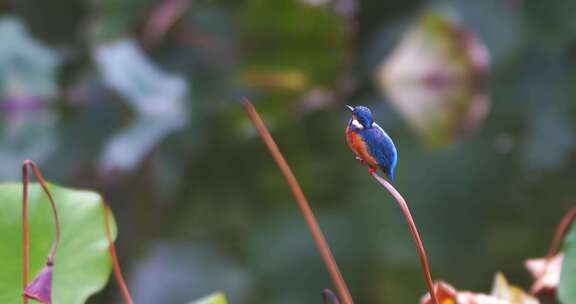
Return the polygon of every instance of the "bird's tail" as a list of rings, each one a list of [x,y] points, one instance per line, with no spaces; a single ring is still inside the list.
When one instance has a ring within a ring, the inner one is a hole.
[[[390,166],[390,167],[384,169],[384,171],[386,174],[390,182],[394,182],[395,178],[394,177],[394,167]]]

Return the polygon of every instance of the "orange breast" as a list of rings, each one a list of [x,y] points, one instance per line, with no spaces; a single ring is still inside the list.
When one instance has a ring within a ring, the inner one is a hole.
[[[372,157],[368,151],[366,144],[360,135],[359,135],[353,131],[347,126],[346,132],[346,136],[348,145],[353,152],[372,167],[377,168],[378,164],[376,160]]]

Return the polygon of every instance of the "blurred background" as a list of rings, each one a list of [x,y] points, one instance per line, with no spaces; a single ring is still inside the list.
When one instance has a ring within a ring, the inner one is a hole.
[[[415,250],[403,217],[387,193],[369,177],[345,145],[344,130],[349,117],[345,104],[370,106],[381,126],[394,138],[399,152],[396,185],[410,203],[428,252],[434,279],[444,279],[459,289],[489,292],[494,273],[501,270],[512,283],[526,287],[532,282],[522,265],[524,259],[544,255],[560,216],[576,201],[576,34],[575,1],[501,0],[467,1],[244,0],[230,1],[206,0],[5,0],[0,2],[0,180],[19,180],[21,161],[27,157],[38,162],[48,179],[63,185],[99,190],[105,197],[116,215],[120,231],[117,246],[130,288],[138,304],[182,303],[222,289],[233,303],[321,303],[320,291],[332,285],[283,178],[237,102],[244,96],[253,100],[293,168],[316,213],[357,303],[415,303],[426,291]],[[112,279],[105,290],[92,298],[89,303],[119,303],[119,294]]]

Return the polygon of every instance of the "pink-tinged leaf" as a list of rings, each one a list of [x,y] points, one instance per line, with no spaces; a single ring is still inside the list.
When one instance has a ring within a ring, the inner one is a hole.
[[[530,290],[534,295],[543,292],[555,292],[560,280],[560,276],[564,255],[561,253],[549,258],[541,258],[529,259],[525,261],[525,267],[532,275],[534,282]]]
[[[521,289],[508,283],[506,279],[502,274],[498,273],[495,277],[492,292],[491,294],[478,293],[467,291],[458,291],[453,287],[447,283],[440,281],[434,284],[434,291],[440,304],[539,304],[539,301],[535,298],[531,296]],[[433,304],[429,294],[427,294],[420,299],[420,304]]]
[[[447,283],[440,281],[436,283],[435,282],[434,291],[440,304],[511,304],[493,296],[484,294],[477,293],[473,293],[468,291],[458,291],[453,287]],[[433,304],[429,293],[428,293],[420,299],[420,304]]]
[[[488,72],[490,57],[487,49],[475,34],[454,18],[435,12],[430,12],[421,17],[407,32],[391,55],[379,67],[376,72],[376,81],[383,92],[388,96],[391,103],[415,131],[428,143],[435,146],[446,144],[475,130],[487,115],[489,108],[489,100],[484,91],[484,85]]]

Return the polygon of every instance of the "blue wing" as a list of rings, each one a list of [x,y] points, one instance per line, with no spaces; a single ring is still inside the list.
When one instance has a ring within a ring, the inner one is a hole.
[[[370,153],[377,161],[382,169],[392,181],[394,178],[394,172],[397,162],[397,151],[392,139],[388,135],[378,124],[374,123],[372,128],[362,130],[361,135],[367,144]]]

